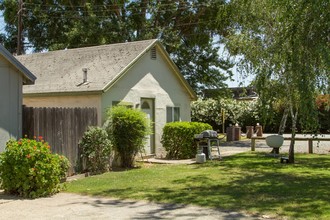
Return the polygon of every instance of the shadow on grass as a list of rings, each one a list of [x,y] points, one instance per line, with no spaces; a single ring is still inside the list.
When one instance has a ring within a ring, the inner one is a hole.
[[[209,178],[207,174],[187,177],[173,181],[173,184],[185,184],[184,190],[178,191],[173,191],[168,188],[161,189],[156,195],[153,193],[149,200],[158,201],[169,200],[175,203],[191,203],[203,206],[219,207],[231,210],[246,210],[259,213],[277,213],[277,215],[288,215],[293,218],[315,218],[319,216],[325,216],[330,217],[330,176],[321,172],[318,175],[317,172],[330,167],[330,161],[329,157],[325,157],[306,155],[300,155],[296,159],[297,164],[281,164],[278,159],[270,158],[261,153],[255,154],[242,154],[232,157],[225,158],[225,161],[212,161],[196,166],[195,169],[204,169],[208,167],[219,168],[219,170],[230,172],[233,178],[225,184],[218,183],[215,179]],[[310,157],[318,157],[312,161]]]
[[[330,167],[330,155],[322,155],[300,154],[296,154],[295,162],[294,164],[280,163],[280,158],[274,157],[269,156],[268,153],[260,152],[256,152],[252,153],[240,153],[233,156],[229,156],[224,158],[220,161],[215,160],[213,161],[207,161],[207,163],[201,164],[195,168],[216,167],[220,167],[228,169],[234,168],[238,168],[248,170],[253,170],[257,169],[266,170],[272,169],[276,170],[281,169],[285,169],[289,167],[293,168],[314,169],[324,169]],[[283,154],[284,157],[288,155]]]
[[[298,218],[309,219],[330,219],[330,174],[329,176],[330,159],[329,155],[306,155],[302,154],[296,155],[296,164],[281,164],[279,158],[273,158],[265,157],[265,153],[243,153],[231,157],[227,157],[220,161],[208,161],[202,164],[171,166],[179,174],[168,173],[171,177],[161,174],[156,178],[166,181],[168,178],[169,183],[158,186],[155,178],[149,185],[142,187],[136,186],[132,187],[107,189],[93,193],[93,195],[106,196],[113,196],[121,198],[131,198],[144,199],[155,202],[164,202],[172,204],[191,204],[210,207],[219,208],[223,210],[246,211],[250,213],[256,213],[269,214],[279,216],[288,216],[294,219]],[[162,170],[158,169],[152,169],[154,175]]]

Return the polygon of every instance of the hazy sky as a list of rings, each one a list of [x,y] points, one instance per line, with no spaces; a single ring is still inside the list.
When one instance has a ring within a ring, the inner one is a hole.
[[[4,30],[4,21],[2,15],[2,11],[0,11],[0,32],[1,34]]]

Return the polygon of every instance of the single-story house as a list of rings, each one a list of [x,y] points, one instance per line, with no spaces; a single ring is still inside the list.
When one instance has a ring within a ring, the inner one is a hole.
[[[36,78],[28,69],[24,66],[1,45],[0,46],[0,101],[1,105],[0,112],[0,152],[4,151],[6,143],[10,138],[20,138],[22,135],[22,88],[23,84],[28,85],[33,84]]]
[[[149,40],[123,43],[57,51],[20,56],[16,58],[37,75],[38,79],[34,85],[26,85],[23,89],[23,104],[30,107],[96,107],[98,112],[98,122],[100,126],[105,122],[107,109],[119,103],[124,103],[134,108],[142,109],[153,122],[153,132],[145,149],[147,154],[156,154],[162,157],[163,151],[161,142],[162,129],[167,122],[176,121],[190,121],[190,103],[198,97],[184,78],[159,41],[155,39]]]

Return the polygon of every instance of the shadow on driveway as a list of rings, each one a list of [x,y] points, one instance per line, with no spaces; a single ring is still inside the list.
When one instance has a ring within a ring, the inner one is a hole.
[[[212,219],[221,219],[225,220],[230,219],[261,219],[254,216],[250,216],[235,212],[224,211],[187,205],[163,204],[152,203],[143,201],[122,200],[107,198],[93,197],[67,193],[60,193],[50,197],[34,199],[22,199],[18,197],[7,195],[0,191],[0,199],[1,219]]]

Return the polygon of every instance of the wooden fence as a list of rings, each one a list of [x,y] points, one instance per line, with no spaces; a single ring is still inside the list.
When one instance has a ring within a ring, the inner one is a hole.
[[[26,135],[30,138],[42,136],[45,141],[48,142],[51,147],[52,152],[64,155],[68,158],[72,165],[69,171],[69,175],[73,173],[79,159],[79,152],[78,145],[85,131],[87,130],[88,126],[97,126],[97,112],[96,108],[36,108],[23,106],[23,136]]]

